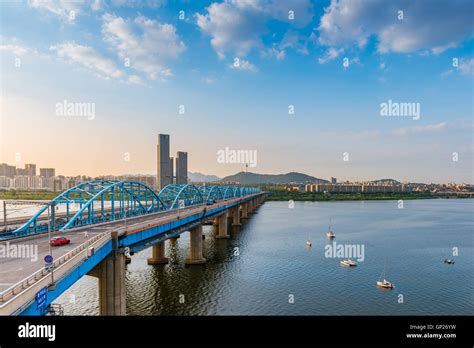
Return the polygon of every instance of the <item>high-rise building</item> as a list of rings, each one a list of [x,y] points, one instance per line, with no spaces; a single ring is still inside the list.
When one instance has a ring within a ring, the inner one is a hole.
[[[176,183],[179,184],[187,184],[187,170],[188,172],[187,165],[187,152],[177,152],[176,163]]]
[[[25,175],[18,175],[14,177],[14,187],[17,188],[24,189],[28,189],[30,186],[30,177]]]
[[[26,175],[32,176],[36,176],[36,165],[34,164],[25,164]]]
[[[28,175],[27,172],[27,170],[23,168],[16,168],[16,174],[14,175],[19,176],[24,176]]]
[[[173,184],[174,182],[174,158],[172,157],[170,157],[170,183]]]
[[[47,178],[55,177],[55,169],[53,168],[40,168],[40,176]]]
[[[169,135],[165,134],[158,134],[157,155],[157,189],[160,190],[167,185],[172,183],[172,169],[170,165],[170,146]]]
[[[13,178],[16,174],[16,168],[15,166],[11,166],[5,163],[1,163],[3,164],[0,164],[0,176],[4,176],[6,177]]]

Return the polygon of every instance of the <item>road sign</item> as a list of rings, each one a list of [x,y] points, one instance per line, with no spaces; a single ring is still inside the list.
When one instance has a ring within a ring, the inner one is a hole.
[[[50,255],[46,255],[44,258],[45,263],[47,263],[48,264],[53,262],[53,257]]]
[[[36,293],[35,297],[37,308],[37,309],[42,311],[43,313],[44,311],[46,306],[47,298],[47,287],[44,287]]]

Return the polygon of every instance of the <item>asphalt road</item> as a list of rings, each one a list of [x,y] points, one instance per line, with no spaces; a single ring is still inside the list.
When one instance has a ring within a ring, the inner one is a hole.
[[[38,236],[28,237],[2,242],[0,242],[0,292],[21,281],[45,266],[44,257],[49,254],[49,239],[48,234]],[[94,236],[103,232],[119,227],[125,226],[124,220],[120,220],[97,226],[86,226],[63,232],[58,232],[52,233],[52,236],[66,236],[71,240],[70,244],[50,248],[54,261]],[[195,206],[183,209],[163,212],[127,219],[127,225],[132,229],[132,225],[148,221],[158,224],[160,219],[166,219],[170,216],[182,214],[188,210],[197,208]],[[11,254],[11,250],[22,250],[21,255],[15,256]],[[85,235],[86,230],[88,234],[87,239]],[[5,252],[7,248],[10,253]]]

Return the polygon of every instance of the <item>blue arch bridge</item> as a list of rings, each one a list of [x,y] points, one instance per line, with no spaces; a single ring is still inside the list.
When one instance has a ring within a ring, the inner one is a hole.
[[[99,278],[99,301],[100,313],[106,315],[125,315],[125,265],[128,258],[136,252],[152,247],[152,255],[148,260],[149,265],[166,264],[168,260],[165,255],[165,241],[175,242],[181,233],[190,232],[189,254],[185,262],[189,265],[202,264],[206,262],[202,252],[202,225],[211,222],[216,226],[216,238],[229,238],[229,225],[237,226],[265,201],[267,194],[254,187],[206,185],[168,185],[158,192],[141,182],[129,181],[96,180],[82,183],[65,191],[43,206],[30,218],[21,225],[0,234],[0,250],[6,251],[4,257],[0,258],[1,271],[0,278],[0,315],[40,315],[52,313],[52,302],[85,274]],[[63,236],[71,240],[70,244],[59,247],[50,247],[50,237]],[[52,254],[52,262],[45,257]]]

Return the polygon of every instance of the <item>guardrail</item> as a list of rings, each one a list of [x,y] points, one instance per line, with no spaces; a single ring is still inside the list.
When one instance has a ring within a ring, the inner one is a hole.
[[[44,267],[36,272],[19,282],[13,285],[0,293],[0,306],[22,292],[26,290],[32,286],[36,283],[39,282],[45,278],[49,277],[51,272]],[[55,270],[78,254],[108,235],[110,237],[110,232],[104,232],[94,236],[74,249],[65,254],[52,263]]]

